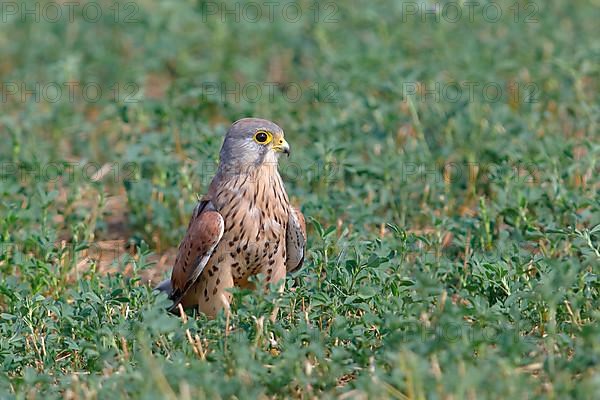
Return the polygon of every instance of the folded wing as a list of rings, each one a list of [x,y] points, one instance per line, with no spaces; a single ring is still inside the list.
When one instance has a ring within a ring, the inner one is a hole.
[[[169,298],[173,301],[173,305],[168,309],[171,311],[175,309],[190,288],[197,281],[205,267],[223,235],[224,227],[224,221],[222,217],[209,200],[203,200],[196,206],[188,227],[187,232],[179,247],[178,253],[172,273],[171,278],[171,292]]]
[[[286,265],[287,273],[290,273],[300,269],[304,261],[306,248],[306,229],[304,216],[298,208],[290,207],[286,236]]]

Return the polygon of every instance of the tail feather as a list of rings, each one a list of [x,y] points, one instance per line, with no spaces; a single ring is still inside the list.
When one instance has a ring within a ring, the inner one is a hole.
[[[154,289],[155,290],[165,293],[170,297],[172,293],[173,287],[172,289],[172,284],[170,279],[166,279],[157,285]]]
[[[172,283],[170,279],[166,279],[153,288],[155,289],[153,290],[166,294],[170,300],[173,300],[173,288]],[[178,302],[173,302],[173,304],[167,308],[167,311],[176,314]]]

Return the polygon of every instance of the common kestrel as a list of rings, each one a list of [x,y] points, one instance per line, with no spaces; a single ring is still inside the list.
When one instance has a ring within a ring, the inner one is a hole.
[[[168,293],[169,297],[173,302],[171,312],[180,304],[185,308],[197,306],[200,311],[213,317],[223,308],[228,309],[232,296],[227,290],[233,286],[251,287],[248,278],[259,273],[264,274],[267,283],[278,283],[288,273],[301,268],[304,259],[306,243],[306,229],[303,215],[298,209],[291,206],[278,170],[278,156],[283,153],[289,155],[290,148],[284,137],[284,131],[277,125],[265,119],[247,118],[236,121],[228,130],[221,149],[218,170],[209,187],[207,195],[199,201],[193,212],[186,234],[180,245],[170,280],[163,281],[157,288]]]

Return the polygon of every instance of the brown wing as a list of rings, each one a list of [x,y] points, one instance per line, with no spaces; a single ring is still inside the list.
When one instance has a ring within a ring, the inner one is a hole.
[[[179,247],[178,253],[171,277],[172,292],[169,297],[173,301],[173,305],[170,310],[175,309],[190,287],[196,282],[214,251],[220,240],[223,235],[224,227],[224,221],[222,217],[215,209],[211,202],[207,200],[202,200],[195,209],[189,224],[187,232]]]
[[[304,216],[299,209],[290,206],[290,210],[286,234],[286,267],[288,274],[301,268],[304,260],[306,247],[306,229]]]

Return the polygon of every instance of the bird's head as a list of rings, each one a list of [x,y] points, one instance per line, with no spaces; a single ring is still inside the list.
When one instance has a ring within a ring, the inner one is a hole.
[[[232,124],[227,133],[220,154],[220,163],[222,167],[226,167],[245,170],[248,168],[258,167],[264,164],[276,166],[279,155],[283,153],[289,155],[290,151],[289,145],[284,138],[283,130],[279,126],[272,122],[267,120],[255,118],[245,118],[239,120]]]

